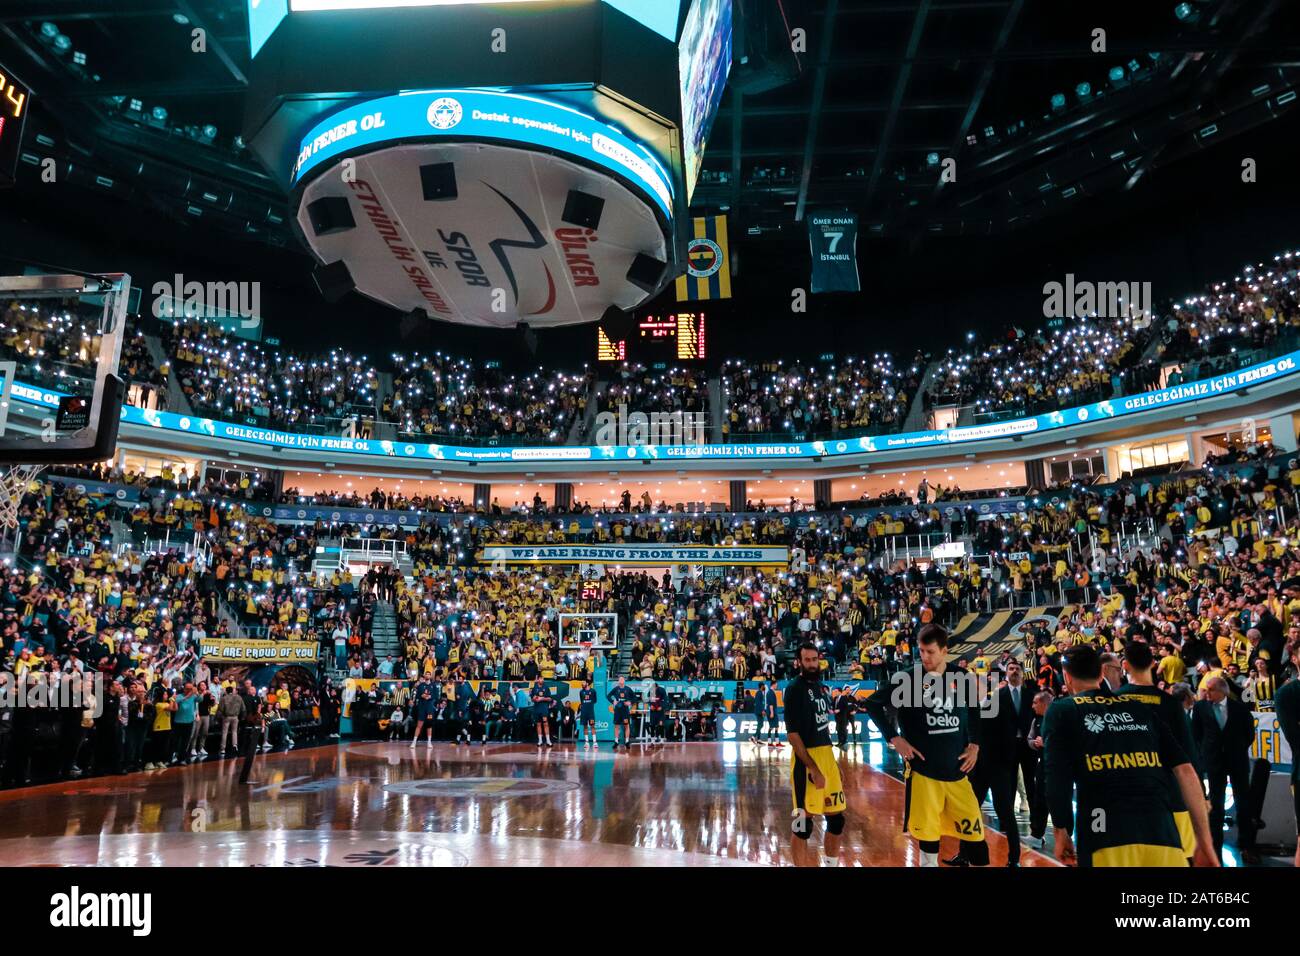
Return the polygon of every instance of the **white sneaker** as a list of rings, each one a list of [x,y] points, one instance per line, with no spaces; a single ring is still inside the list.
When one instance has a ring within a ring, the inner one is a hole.
[[[409,745],[409,749],[415,749],[416,747],[416,742],[413,740]]]

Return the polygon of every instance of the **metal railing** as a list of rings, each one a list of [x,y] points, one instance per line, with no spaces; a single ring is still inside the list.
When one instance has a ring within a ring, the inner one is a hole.
[[[340,566],[354,560],[370,563],[382,562],[397,563],[408,556],[406,542],[398,540],[346,537],[341,540],[340,551]]]
[[[1254,365],[1296,349],[1300,347],[1300,332],[1285,330],[1273,341],[1259,347],[1239,349],[1233,345],[1245,341],[1241,336],[1218,336],[1204,347],[1189,350],[1181,349],[1171,351],[1164,356],[1165,364],[1178,363],[1183,369],[1176,381],[1181,382],[1193,381]]]
[[[206,567],[211,553],[210,545],[191,529],[169,529],[160,537],[150,537],[147,533],[138,541],[123,542],[118,548],[118,552],[163,553],[177,551],[186,556],[194,555],[201,559]]]
[[[884,540],[884,557],[891,564],[901,557],[930,559],[933,549],[939,545],[951,542],[951,534],[946,532],[888,535]]]

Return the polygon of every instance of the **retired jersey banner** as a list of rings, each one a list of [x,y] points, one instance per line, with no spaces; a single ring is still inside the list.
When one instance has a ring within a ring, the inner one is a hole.
[[[490,546],[483,548],[477,559],[483,563],[500,563],[505,565],[596,564],[656,567],[681,563],[720,566],[772,566],[789,567],[789,548],[771,546],[733,547],[637,544],[592,545]]]
[[[316,664],[320,645],[315,641],[236,639],[206,639],[201,642],[201,656],[205,661],[230,663],[291,664]]]
[[[808,213],[808,223],[812,265],[811,292],[815,294],[829,292],[860,292],[860,283],[856,257],[858,224],[856,214],[846,210],[813,212]]]
[[[676,280],[677,301],[687,301],[726,298],[731,298],[730,268],[726,216],[696,218],[693,220],[692,231],[687,246],[687,272]]]

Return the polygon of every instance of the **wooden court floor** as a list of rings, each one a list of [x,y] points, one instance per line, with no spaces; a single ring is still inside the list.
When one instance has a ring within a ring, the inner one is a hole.
[[[745,743],[634,745],[630,754],[567,744],[539,752],[535,746],[515,744],[465,746],[361,742],[258,756],[250,786],[238,785],[239,761],[230,760],[0,792],[0,865],[171,866],[352,866],[427,865],[663,866],[820,865],[820,854],[790,847],[789,749],[774,750]],[[844,752],[840,763],[849,806],[842,862],[856,866],[915,866],[918,861],[915,843],[901,833],[903,785],[867,763],[877,743]],[[1005,839],[989,830],[992,863],[1001,866],[1007,857]],[[1047,856],[1025,850],[1022,865],[1055,865]],[[820,847],[820,827],[810,843]]]

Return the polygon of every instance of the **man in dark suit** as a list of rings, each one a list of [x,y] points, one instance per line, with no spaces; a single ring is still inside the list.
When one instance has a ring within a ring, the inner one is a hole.
[[[1041,690],[1033,695],[1032,718],[1027,735],[1027,746],[1032,756],[1034,780],[1030,798],[1031,817],[1030,824],[1030,838],[1037,840],[1040,848],[1042,848],[1049,816],[1042,761],[1044,742],[1042,735],[1043,722],[1047,711],[1054,699],[1051,691]]]
[[[245,680],[243,689],[240,694],[244,704],[242,731],[243,745],[243,760],[239,780],[240,785],[247,785],[256,755],[263,740],[264,729],[263,703],[251,680]]]
[[[1005,663],[1006,685],[1003,689],[1003,704],[1010,704],[1015,717],[1014,722],[1016,729],[1016,762],[1022,778],[1027,802],[1032,810],[1035,800],[1035,778],[1038,767],[1038,755],[1029,745],[1029,731],[1035,717],[1032,701],[1040,688],[1026,681],[1023,668],[1019,661],[1012,660]]]
[[[993,806],[999,822],[999,828],[1005,833],[1008,843],[1008,866],[1018,866],[1020,853],[1020,838],[1014,812],[1018,774],[1023,768],[1027,795],[1033,793],[1035,756],[1028,746],[1028,732],[1034,716],[1032,693],[1025,684],[1021,665],[1015,660],[1006,664],[1007,683],[996,690],[997,705],[995,710],[982,712],[979,758],[972,781],[977,799],[982,803],[986,794],[991,790]]]
[[[1256,814],[1250,806],[1250,750],[1255,737],[1253,716],[1247,705],[1230,697],[1227,681],[1215,675],[1203,683],[1204,698],[1195,703],[1192,716],[1192,733],[1208,783],[1211,804],[1210,823],[1216,853],[1221,854],[1225,813],[1225,792],[1227,783],[1231,781],[1236,803],[1235,814],[1238,831],[1238,846],[1246,863],[1258,862],[1254,847]]]

